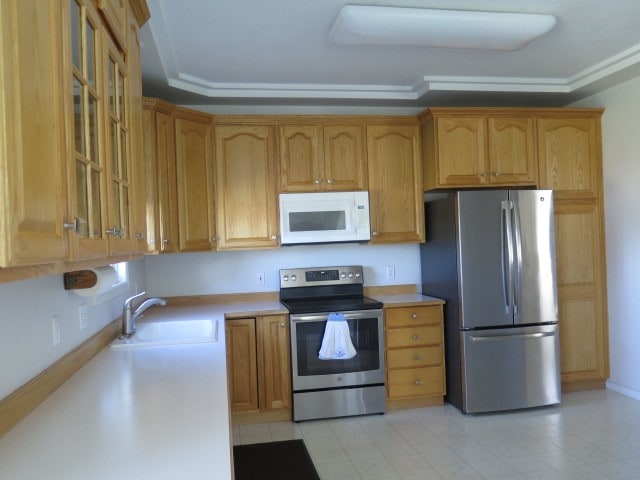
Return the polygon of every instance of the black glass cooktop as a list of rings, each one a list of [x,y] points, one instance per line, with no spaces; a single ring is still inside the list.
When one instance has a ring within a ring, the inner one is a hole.
[[[339,312],[374,309],[381,309],[383,306],[382,302],[363,296],[351,297],[320,299],[309,299],[281,300],[281,303],[288,309],[291,314],[307,314],[327,312]]]

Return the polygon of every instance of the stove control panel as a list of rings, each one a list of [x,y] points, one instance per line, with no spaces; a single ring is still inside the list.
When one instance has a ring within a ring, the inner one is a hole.
[[[295,269],[284,269],[280,270],[280,288],[304,287],[328,285],[363,284],[363,266],[342,266],[340,267],[319,267]]]

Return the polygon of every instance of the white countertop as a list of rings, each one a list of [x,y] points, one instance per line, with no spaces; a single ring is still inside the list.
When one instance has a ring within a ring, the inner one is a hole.
[[[226,480],[231,478],[231,450],[226,372],[224,313],[279,311],[284,308],[276,302],[188,307],[154,307],[145,313],[145,320],[182,317],[186,319],[207,318],[218,319],[218,342],[209,343],[117,349],[106,348],[66,382],[35,410],[0,440],[0,478],[16,480],[136,480],[189,479]]]

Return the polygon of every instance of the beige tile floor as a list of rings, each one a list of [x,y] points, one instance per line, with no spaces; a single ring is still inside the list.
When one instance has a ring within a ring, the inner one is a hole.
[[[303,438],[322,480],[576,480],[640,479],[640,402],[607,390],[564,394],[562,405],[500,414],[464,415],[450,405],[395,411],[386,414],[294,423],[288,422],[233,426],[234,445]]]

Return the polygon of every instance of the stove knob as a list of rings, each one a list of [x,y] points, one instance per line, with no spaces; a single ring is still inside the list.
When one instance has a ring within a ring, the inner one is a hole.
[[[341,278],[345,278],[346,277],[346,273],[345,272],[341,272],[340,274]]]
[[[297,277],[294,273],[292,276],[291,274],[290,280],[294,282],[297,280]]]
[[[361,276],[360,272],[356,272],[355,275],[356,278],[359,278]]]
[[[288,275],[284,275],[282,278],[283,281],[286,282],[289,280],[289,276]]]
[[[354,275],[353,272],[349,272],[348,275],[349,278],[353,278]]]

